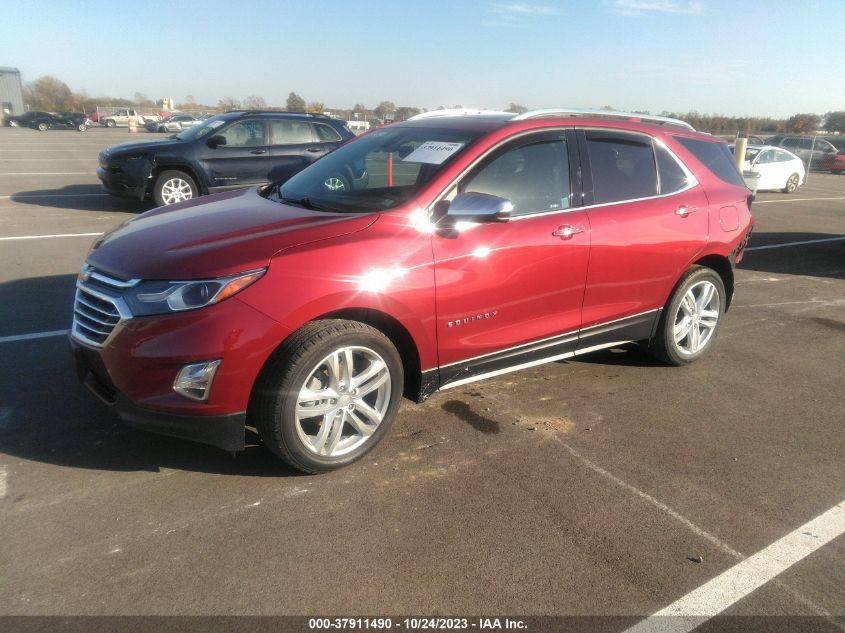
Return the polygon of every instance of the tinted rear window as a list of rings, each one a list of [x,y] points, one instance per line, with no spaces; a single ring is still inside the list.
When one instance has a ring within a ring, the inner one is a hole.
[[[688,150],[715,175],[725,182],[735,185],[745,187],[745,183],[737,166],[733,155],[727,145],[723,143],[717,143],[684,137],[675,137],[675,139]]]
[[[600,204],[651,197],[657,194],[657,175],[654,152],[649,138],[641,135],[612,132],[587,130],[586,137],[594,191],[594,204]]]

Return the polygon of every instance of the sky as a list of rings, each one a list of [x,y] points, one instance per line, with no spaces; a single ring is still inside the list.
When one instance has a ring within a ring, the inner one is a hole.
[[[215,104],[224,96],[261,96],[270,105],[283,105],[290,91],[329,107],[348,108],[359,102],[373,109],[381,101],[429,109],[455,106],[501,109],[513,102],[532,108],[612,106],[617,109],[785,117],[800,112],[822,113],[845,109],[845,61],[840,44],[845,15],[845,0],[567,0],[548,1],[428,0],[275,0],[182,0],[175,2],[144,0],[32,0],[6,3],[0,23],[0,66],[19,67],[24,83],[49,74],[59,78],[77,92],[131,98],[137,91],[155,99],[171,96],[180,102],[192,94],[198,103]]]

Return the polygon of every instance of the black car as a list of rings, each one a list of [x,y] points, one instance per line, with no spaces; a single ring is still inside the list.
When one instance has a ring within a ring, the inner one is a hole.
[[[774,146],[782,147],[797,155],[804,163],[806,167],[812,158],[814,170],[818,165],[824,164],[826,159],[838,152],[837,148],[830,140],[823,137],[802,136],[794,135],[777,135],[767,139],[766,144]]]
[[[59,114],[45,113],[40,113],[28,121],[27,125],[31,128],[45,131],[52,128],[75,129],[84,133],[92,123],[85,113],[64,112]]]
[[[29,111],[17,116],[7,117],[5,120],[5,124],[10,127],[27,127],[32,120],[40,116],[50,116],[52,113],[41,111]]]
[[[159,205],[167,205],[210,193],[286,180],[318,159],[354,137],[342,121],[321,115],[255,111],[237,111],[212,117],[167,139],[112,146],[100,153],[97,174],[107,191],[115,195],[143,200],[150,197]]]

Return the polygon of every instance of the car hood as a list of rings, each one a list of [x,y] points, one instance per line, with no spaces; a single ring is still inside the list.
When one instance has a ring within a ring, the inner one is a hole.
[[[88,263],[105,273],[124,279],[192,279],[217,277],[268,266],[272,257],[282,250],[359,231],[373,223],[379,214],[343,214],[308,210],[271,201],[259,195],[257,188],[219,194],[152,210],[130,220],[98,240],[88,257]]]
[[[184,141],[173,139],[159,139],[151,141],[131,142],[111,146],[102,152],[100,156],[111,157],[123,154],[134,153],[140,151],[155,150],[159,150],[164,147],[184,144]]]

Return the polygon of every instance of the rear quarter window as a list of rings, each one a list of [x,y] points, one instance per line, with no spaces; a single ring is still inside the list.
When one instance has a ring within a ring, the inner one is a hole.
[[[684,137],[675,136],[674,139],[687,149],[701,162],[706,166],[709,171],[723,181],[738,186],[747,187],[737,166],[733,155],[726,144],[707,141]]]

